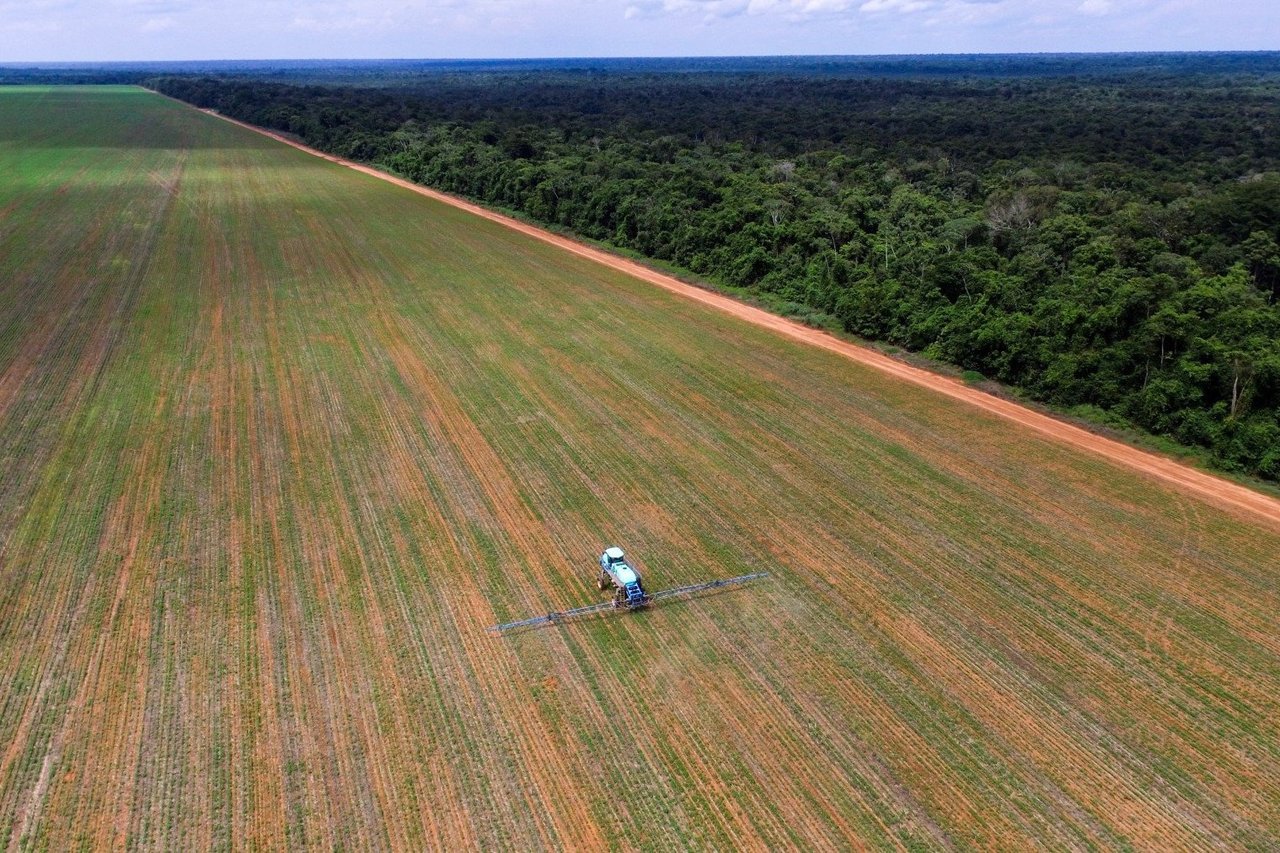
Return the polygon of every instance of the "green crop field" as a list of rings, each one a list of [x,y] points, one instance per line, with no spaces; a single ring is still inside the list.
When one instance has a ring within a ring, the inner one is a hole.
[[[717,312],[417,194],[321,160],[139,89],[0,89],[0,843],[16,848],[656,848],[1280,847],[1280,528],[1212,505],[973,409]],[[771,578],[720,594],[498,638],[487,625],[596,601],[594,555],[615,542],[633,554],[652,589],[761,570]]]

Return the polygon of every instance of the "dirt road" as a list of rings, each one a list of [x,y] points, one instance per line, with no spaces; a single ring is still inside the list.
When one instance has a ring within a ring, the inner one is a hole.
[[[1086,451],[1237,512],[1244,512],[1280,526],[1280,500],[1170,459],[1115,441],[1017,404],[990,395],[956,380],[905,364],[883,354],[716,293],[686,283],[626,259],[466,201],[352,161],[330,155],[270,131],[206,110],[208,113],[308,153],[386,181],[508,227],[775,332],[839,354],[857,362],[979,408],[1050,437],[1069,446]]]

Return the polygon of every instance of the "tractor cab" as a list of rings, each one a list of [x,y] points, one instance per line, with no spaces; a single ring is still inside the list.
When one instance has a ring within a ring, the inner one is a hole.
[[[606,549],[599,557],[601,573],[598,583],[599,588],[603,591],[611,588],[615,590],[614,606],[632,609],[642,607],[649,602],[650,597],[644,590],[638,573],[626,563],[624,552],[619,548],[615,546]]]

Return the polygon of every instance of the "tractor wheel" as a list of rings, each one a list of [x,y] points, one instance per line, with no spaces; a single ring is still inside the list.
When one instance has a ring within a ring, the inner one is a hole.
[[[601,592],[609,589],[610,585],[610,579],[606,576],[602,575],[597,582],[598,588]]]

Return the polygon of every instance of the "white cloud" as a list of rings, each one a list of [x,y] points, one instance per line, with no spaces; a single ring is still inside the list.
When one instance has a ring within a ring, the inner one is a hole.
[[[195,4],[189,0],[111,0],[111,5],[119,8],[127,13],[155,16],[160,16],[185,12],[193,8]]]
[[[735,17],[750,11],[752,5],[760,0],[638,0],[625,7],[624,14],[625,19],[645,18],[668,14],[698,16],[708,21]]]
[[[289,31],[323,34],[363,33],[367,34],[396,33],[402,36],[416,32],[483,32],[527,25],[539,12],[554,11],[569,4],[562,0],[312,0],[304,3],[297,0],[264,0],[265,4],[280,16]]]
[[[798,23],[810,20],[842,16],[854,10],[871,15],[896,13],[904,15],[927,11],[937,13],[945,18],[975,8],[988,8],[1001,4],[1006,0],[634,0],[624,8],[624,19],[648,18],[663,15],[699,16],[705,21],[733,18],[743,15],[756,16],[771,16]],[[1105,2],[1105,0],[1086,0],[1086,2]]]
[[[1048,0],[0,0],[0,61],[132,59],[364,57],[483,57],[913,53],[951,52],[1274,49],[1274,34],[1280,31],[1280,0]]]
[[[361,17],[349,17],[333,16],[319,17],[311,15],[301,15],[293,17],[288,26],[290,30],[319,33],[353,31],[364,31],[387,27],[389,23],[383,20]]]
[[[2,19],[0,23],[0,33],[49,34],[60,32],[63,28],[62,23],[54,21],[20,20]]]
[[[167,16],[147,19],[140,28],[140,32],[149,34],[162,32],[172,29],[177,25],[177,21],[173,18]]]
[[[866,13],[894,12],[909,13],[935,8],[938,4],[929,0],[868,0],[859,6],[859,11]]]
[[[0,15],[16,15],[20,13],[47,15],[51,15],[64,10],[74,10],[77,5],[76,0],[3,0],[0,4]]]

